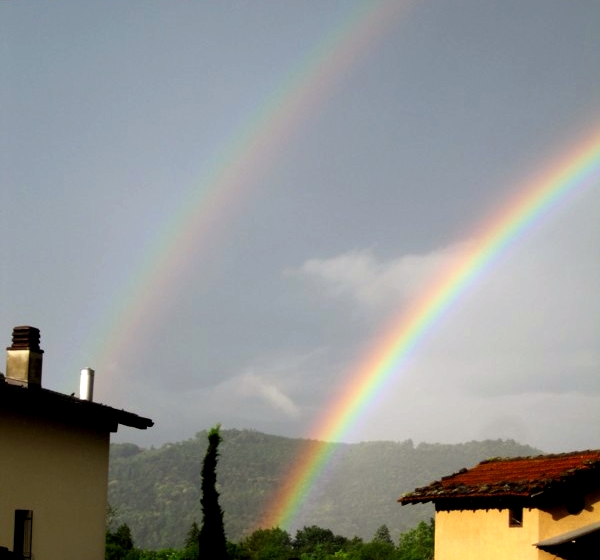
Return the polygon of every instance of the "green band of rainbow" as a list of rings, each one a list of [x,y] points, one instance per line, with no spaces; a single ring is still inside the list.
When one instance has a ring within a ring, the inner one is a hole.
[[[517,241],[521,239],[532,227],[574,194],[592,186],[597,187],[600,183],[600,134],[595,134],[591,139],[581,144],[556,166],[518,190],[518,196],[474,234],[475,244],[471,251],[432,288],[408,313],[404,313],[384,334],[374,349],[350,377],[347,387],[327,409],[327,414],[318,421],[311,437],[315,440],[303,450],[294,467],[278,490],[261,523],[265,527],[290,527],[300,508],[310,496],[312,489],[334,453],[335,446],[329,442],[341,441],[364,415],[371,404],[387,385],[397,381],[403,366],[426,337],[464,293]]]

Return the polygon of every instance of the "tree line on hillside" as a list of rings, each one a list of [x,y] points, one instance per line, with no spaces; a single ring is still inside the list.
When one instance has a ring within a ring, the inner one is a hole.
[[[194,521],[189,531],[182,550],[145,551],[135,548],[130,529],[126,524],[122,524],[113,532],[109,526],[106,536],[106,560],[324,560],[341,558],[351,560],[431,560],[433,556],[434,530],[433,519],[429,525],[422,522],[413,530],[401,536],[398,546],[394,544],[387,526],[383,525],[378,528],[372,540],[365,544],[360,538],[349,539],[315,525],[298,530],[294,539],[284,530],[278,527],[270,529],[258,529],[237,544],[227,541],[217,487],[217,476],[218,448],[221,442],[220,425],[216,425],[208,434],[208,447],[203,461],[201,473],[201,499],[202,521],[200,529]]]
[[[382,524],[388,525],[396,544],[401,534],[430,519],[434,513],[430,503],[403,508],[395,501],[400,494],[488,458],[542,454],[539,450],[508,440],[490,440],[457,444],[415,444],[410,440],[399,442],[386,441],[336,445],[336,462],[331,465],[310,508],[295,519],[291,532],[306,526],[328,527],[336,534],[351,538],[357,536],[367,543]],[[155,550],[180,547],[192,522],[200,519],[200,461],[208,447],[208,431],[201,431],[194,438],[145,450],[133,444],[111,444],[108,501],[117,509],[113,529],[126,522],[139,548]],[[262,517],[272,499],[273,491],[282,484],[308,446],[319,442],[270,435],[250,430],[223,430],[218,472],[225,527],[228,538],[238,544],[256,528],[256,520]]]

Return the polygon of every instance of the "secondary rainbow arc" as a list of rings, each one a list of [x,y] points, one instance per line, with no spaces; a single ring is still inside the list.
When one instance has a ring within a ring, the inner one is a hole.
[[[158,227],[111,304],[87,338],[84,351],[86,361],[95,364],[101,376],[110,377],[119,367],[120,359],[136,341],[143,337],[146,327],[166,312],[163,294],[173,293],[189,270],[189,256],[194,254],[196,259],[212,249],[226,233],[226,226],[244,207],[244,203],[283,148],[302,126],[308,116],[314,114],[346,75],[366,58],[368,52],[396,25],[412,1],[380,0],[351,3],[335,24],[309,52],[305,54],[239,128],[217,157],[206,168],[201,179],[189,187],[178,208]],[[106,390],[112,389],[105,383]]]

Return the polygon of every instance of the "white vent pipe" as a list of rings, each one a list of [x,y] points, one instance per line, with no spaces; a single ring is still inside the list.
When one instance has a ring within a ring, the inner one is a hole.
[[[80,394],[79,398],[83,400],[92,401],[93,399],[94,377],[94,370],[88,367],[81,370],[80,385]]]

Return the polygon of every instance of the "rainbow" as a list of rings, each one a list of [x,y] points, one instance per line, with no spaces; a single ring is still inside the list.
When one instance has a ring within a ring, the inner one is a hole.
[[[201,179],[192,186],[178,208],[161,226],[138,259],[138,263],[115,298],[107,307],[109,311],[89,336],[84,357],[108,377],[119,368],[119,360],[125,348],[131,348],[143,338],[146,327],[168,311],[169,295],[178,292],[189,268],[189,261],[198,261],[198,255],[210,256],[220,235],[226,235],[226,226],[244,206],[246,199],[260,179],[281,156],[282,149],[310,116],[316,112],[343,78],[362,61],[378,40],[397,25],[401,15],[411,5],[409,1],[382,0],[374,2],[359,2],[352,4],[334,28],[311,50],[236,132],[229,144],[225,146]]]
[[[369,407],[386,386],[396,381],[403,367],[429,334],[472,285],[493,266],[506,251],[567,200],[587,188],[600,185],[600,133],[596,132],[591,138],[580,144],[557,165],[553,165],[541,175],[523,185],[501,211],[491,217],[473,235],[475,242],[470,251],[383,334],[350,378],[346,388],[327,409],[327,413],[317,422],[307,446],[302,449],[294,467],[276,493],[261,522],[261,526],[289,528],[302,507],[309,498],[322,473],[332,459],[337,446],[331,442],[341,441],[366,412]]]

